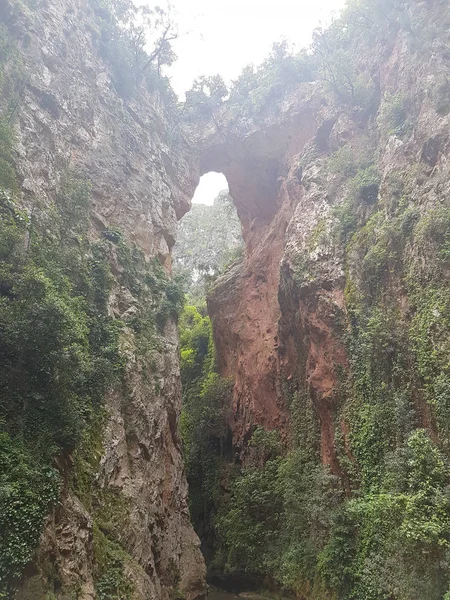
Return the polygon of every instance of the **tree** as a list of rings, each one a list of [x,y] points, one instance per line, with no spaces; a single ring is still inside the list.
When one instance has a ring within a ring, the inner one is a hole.
[[[237,80],[233,82],[232,88],[230,94],[230,100],[232,103],[239,102],[248,97],[249,93],[258,86],[258,79],[254,69],[254,65],[248,65],[243,69],[241,74]]]
[[[174,249],[175,271],[185,275],[188,293],[198,300],[204,295],[206,286],[219,275],[226,265],[241,248],[242,242],[240,224],[231,198],[226,190],[220,192],[212,206],[195,204],[181,222],[178,241]]]
[[[186,98],[185,109],[197,116],[210,117],[219,131],[220,129],[215,117],[216,110],[221,105],[223,100],[228,94],[228,90],[223,78],[219,75],[202,76],[194,81],[192,88],[186,94]]]
[[[141,11],[144,18],[144,28],[147,33],[147,46],[151,47],[144,69],[148,68],[151,64],[155,65],[158,75],[160,75],[163,66],[170,66],[176,61],[176,56],[170,43],[179,37],[179,30],[174,18],[173,7],[169,4],[166,10],[158,6],[153,9],[146,7],[141,7]]]
[[[177,58],[170,43],[179,37],[179,31],[175,21],[173,9],[169,3],[165,9],[158,6],[151,8],[144,6],[137,7],[131,0],[111,0],[106,6],[99,1],[97,13],[101,20],[101,50],[104,56],[111,62],[115,78],[116,88],[124,95],[129,95],[143,79],[150,83],[153,77],[161,78],[163,66],[171,66]]]

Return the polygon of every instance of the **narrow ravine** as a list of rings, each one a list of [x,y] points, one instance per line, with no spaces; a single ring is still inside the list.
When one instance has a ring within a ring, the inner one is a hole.
[[[211,591],[209,600],[266,600],[285,596],[299,600],[450,600],[450,5],[448,0],[353,0],[328,29],[315,31],[309,49],[297,53],[276,43],[266,60],[228,84],[219,76],[200,77],[179,102],[165,73],[173,61],[170,14],[150,1],[139,8],[132,0],[0,0],[0,598],[27,600],[207,600],[208,584],[240,592]],[[191,205],[199,179],[214,171],[229,185],[212,206]],[[145,42],[151,29],[154,49]]]

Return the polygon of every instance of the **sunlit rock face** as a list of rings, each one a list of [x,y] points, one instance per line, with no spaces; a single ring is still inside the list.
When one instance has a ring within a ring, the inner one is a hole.
[[[64,170],[68,167],[92,183],[91,237],[96,240],[109,227],[119,228],[128,244],[135,243],[149,261],[155,258],[170,272],[170,251],[175,241],[177,220],[187,211],[198,179],[195,166],[187,162],[192,152],[182,132],[175,128],[158,93],[140,92],[129,97],[119,95],[112,82],[110,67],[101,57],[100,31],[92,3],[85,0],[48,0],[28,5],[12,0],[1,4],[1,17],[12,36],[16,39],[28,77],[17,113],[17,166],[22,182],[22,202],[28,210],[45,210],[47,199],[52,197]],[[177,426],[181,405],[177,329],[173,320],[169,318],[151,358],[138,355],[131,332],[125,331],[122,342],[127,364],[124,384],[111,391],[106,399],[107,417],[104,450],[95,484],[115,491],[128,510],[115,534],[128,555],[126,562],[126,576],[134,587],[134,599],[161,600],[172,598],[176,588],[189,599],[202,598],[205,592],[205,570],[198,539],[190,525],[187,503],[187,487],[184,475]],[[32,575],[40,574],[45,587],[49,577],[44,567],[50,563],[61,590],[77,589],[82,599],[95,599],[93,515],[70,490],[71,456],[60,460],[59,466],[66,482],[61,501],[49,519]],[[110,298],[109,314],[119,318],[133,308],[133,294],[116,283]],[[26,578],[23,595],[33,594]],[[113,275],[119,276],[119,264],[111,264]]]

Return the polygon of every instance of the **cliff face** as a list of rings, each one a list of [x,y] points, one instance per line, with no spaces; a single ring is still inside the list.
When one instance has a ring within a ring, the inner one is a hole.
[[[170,251],[175,241],[177,220],[188,210],[196,183],[196,170],[187,160],[191,150],[182,133],[175,129],[160,93],[140,92],[124,101],[113,85],[110,65],[101,56],[102,34],[94,4],[83,0],[49,1],[26,5],[16,2],[2,3],[1,18],[17,44],[27,77],[22,90],[15,126],[18,171],[22,192],[22,204],[29,213],[44,212],[59,186],[62,171],[69,168],[92,183],[91,242],[102,238],[102,232],[117,230],[128,244],[135,244],[148,264],[154,257],[170,271]],[[187,493],[177,428],[181,402],[177,330],[173,317],[167,319],[149,356],[139,351],[133,330],[127,325],[121,335],[122,351],[127,360],[123,382],[107,393],[106,404],[107,417],[100,449],[88,448],[89,455],[99,452],[99,464],[93,483],[102,498],[111,490],[119,509],[112,529],[125,553],[125,577],[133,584],[133,598],[170,599],[178,588],[189,599],[204,597],[204,569],[198,539],[190,524],[187,503]],[[95,517],[70,484],[73,457],[60,457],[58,467],[65,480],[61,498],[46,525],[36,563],[38,576],[26,581],[20,596],[38,598],[49,587],[59,597],[76,589],[80,599],[96,597],[94,577]],[[111,317],[125,320],[139,309],[135,291],[125,284],[124,268],[111,245],[110,265],[114,281],[107,308]]]
[[[286,230],[299,197],[291,193],[288,185],[299,185],[302,176],[296,171],[298,155],[316,132],[315,115],[320,109],[320,101],[313,88],[300,91],[300,97],[287,102],[277,117],[269,117],[262,127],[249,123],[230,124],[226,137],[222,132],[208,141],[208,147],[202,167],[203,171],[216,170],[224,173],[227,178],[242,226],[246,251],[242,262],[231,270],[216,286],[208,299],[208,308],[213,321],[219,371],[222,376],[235,378],[233,406],[233,428],[235,443],[239,446],[248,437],[252,425],[258,424],[288,432],[288,417],[280,386],[280,366],[278,322],[281,314],[278,299],[280,276],[279,266],[284,252]]]
[[[444,2],[391,2],[358,4],[350,20],[325,43],[325,75],[274,94],[264,105],[235,107],[231,100],[215,110],[214,125],[197,122],[184,129],[175,123],[161,91],[129,93],[118,85],[105,54],[102,5],[84,0],[44,0],[26,3],[7,1],[0,8],[0,17],[17,44],[26,74],[14,112],[20,201],[31,222],[50,212],[67,168],[92,182],[89,234],[90,252],[99,240],[113,280],[106,302],[109,320],[119,322],[123,378],[106,393],[104,412],[82,416],[89,426],[77,450],[56,453],[54,461],[63,483],[61,497],[47,522],[36,558],[28,567],[18,598],[43,598],[48,591],[60,598],[106,599],[116,581],[124,598],[170,599],[179,592],[189,600],[205,597],[203,560],[190,522],[177,427],[181,401],[177,336],[173,306],[177,295],[160,266],[169,272],[177,220],[186,212],[199,174],[215,170],[225,173],[243,230],[245,253],[217,282],[208,299],[220,375],[234,381],[230,423],[234,446],[247,461],[247,443],[257,426],[280,431],[286,456],[280,456],[277,439],[263,436],[256,471],[230,494],[238,509],[221,515],[229,567],[269,577],[305,597],[440,599],[448,588],[445,551],[449,540],[448,473],[442,458],[449,448],[448,369],[449,188],[448,161],[450,108],[447,9]],[[12,283],[1,281],[2,306],[15,300]],[[372,23],[370,40],[363,23]],[[152,315],[142,316],[143,304]]]
[[[448,69],[445,55],[436,44],[423,42],[427,49],[421,57],[411,47],[410,32],[395,28],[373,47],[371,56],[363,53],[356,60],[360,72],[370,72],[371,106],[348,105],[333,98],[320,83],[306,83],[257,115],[240,115],[237,109],[223,107],[216,117],[219,131],[210,131],[203,142],[202,172],[213,170],[225,173],[241,221],[246,247],[245,257],[216,284],[207,301],[213,321],[220,373],[234,378],[233,428],[235,444],[241,446],[255,425],[279,429],[288,435],[290,418],[282,388],[291,382],[307,389],[313,400],[321,430],[321,462],[340,473],[334,447],[334,417],[338,370],[349,368],[343,333],[349,318],[344,290],[359,269],[358,257],[346,254],[345,240],[338,235],[340,207],[347,207],[356,170],[368,167],[378,173],[356,201],[354,229],[362,230],[372,215],[382,212],[390,219],[387,197],[393,194],[391,179],[396,176],[412,187],[408,200],[424,212],[441,205],[445,197],[431,192],[433,181],[446,181],[446,130],[449,118],[439,110],[437,96]],[[432,29],[439,13],[439,2],[420,5],[410,18],[423,18]],[[414,179],[414,169],[422,174]],[[363,193],[369,194],[364,206]],[[424,207],[425,196],[430,204]]]
[[[316,39],[316,58],[323,67],[322,76],[274,94],[261,108],[261,89],[250,91],[238,107],[231,100],[215,112],[216,128],[203,137],[201,171],[218,170],[225,174],[244,230],[245,254],[216,284],[208,298],[220,373],[234,380],[231,425],[234,443],[246,465],[231,490],[229,507],[222,508],[220,540],[236,573],[266,574],[304,598],[442,598],[450,586],[438,540],[444,540],[449,507],[445,504],[443,521],[430,506],[442,492],[445,479],[434,479],[426,493],[423,478],[415,469],[428,455],[444,466],[448,458],[448,430],[449,284],[448,237],[450,229],[448,194],[449,95],[448,6],[442,2],[366,2],[350,7],[341,21]],[[275,448],[259,429],[249,449],[248,442],[258,425],[281,432],[286,455],[274,459]],[[433,541],[419,528],[434,513],[440,528]],[[420,510],[416,503],[423,492],[430,495]],[[267,458],[255,463],[254,446]],[[281,540],[273,551],[271,539]]]
[[[343,313],[344,305],[343,289],[345,284],[342,257],[326,255],[324,280],[314,286],[305,284],[299,289],[293,278],[290,263],[307,252],[307,242],[317,226],[331,212],[331,201],[319,187],[318,177],[308,185],[308,169],[315,170],[308,160],[312,148],[321,148],[323,154],[327,151],[330,137],[336,133],[338,116],[333,107],[324,107],[321,85],[306,84],[281,103],[276,113],[267,115],[262,122],[225,123],[222,128],[228,133],[217,135],[223,141],[209,140],[203,170],[217,170],[225,174],[242,223],[246,250],[244,259],[219,281],[208,298],[208,307],[212,318],[220,373],[235,380],[233,403],[233,431],[235,444],[242,447],[256,425],[281,431],[287,440],[291,429],[284,385],[295,381],[307,386],[316,399],[321,425],[323,464],[333,463],[333,434],[330,414],[332,393],[336,385],[335,364],[346,365],[346,354],[342,345],[334,336],[332,320],[335,312]]]

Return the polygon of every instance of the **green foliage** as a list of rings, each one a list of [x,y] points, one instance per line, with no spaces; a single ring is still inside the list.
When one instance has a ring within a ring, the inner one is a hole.
[[[379,186],[379,177],[377,169],[374,165],[370,165],[370,166],[359,171],[349,182],[352,191],[357,200],[361,201],[367,204],[373,204],[377,201]]]
[[[127,519],[128,507],[124,497],[112,489],[97,489],[95,479],[103,449],[103,434],[106,417],[102,404],[105,391],[122,377],[124,360],[119,351],[119,337],[124,324],[108,316],[108,300],[113,280],[109,265],[113,260],[121,264],[120,283],[132,290],[140,301],[139,312],[134,314],[137,345],[153,343],[168,318],[175,318],[184,301],[183,291],[177,283],[169,279],[158,262],[147,263],[137,249],[126,245],[119,234],[113,239],[90,244],[87,235],[90,185],[69,172],[62,180],[54,202],[45,212],[29,217],[19,210],[9,188],[0,188],[0,358],[3,366],[0,376],[1,461],[0,502],[2,509],[0,552],[0,596],[12,593],[38,542],[45,516],[59,497],[60,477],[51,466],[54,454],[71,452],[74,456],[73,490],[95,517],[102,560],[96,564],[98,598],[130,599],[132,590],[123,570],[127,555],[121,548],[120,531]],[[141,325],[145,320],[150,324],[148,330]]]
[[[267,573],[270,562],[275,559],[272,555],[276,548],[276,539],[280,532],[283,506],[279,469],[280,463],[278,459],[267,461],[262,467],[244,469],[233,484],[230,503],[228,509],[218,522],[218,530],[228,551],[226,559],[226,569],[248,572],[254,575],[259,575]]]
[[[440,267],[450,263],[450,208],[446,206],[438,206],[427,211],[418,224],[415,233],[417,243],[421,245],[426,245],[430,251],[434,250],[438,258]]]
[[[102,232],[103,237],[109,241],[114,243],[117,244],[122,241],[122,234],[120,230],[116,227],[109,227]]]
[[[336,220],[333,235],[336,243],[345,247],[358,227],[364,225],[378,197],[380,180],[377,168],[373,163],[374,153],[371,140],[364,138],[358,140],[353,144],[346,144],[332,154],[328,159],[326,166],[327,172],[334,177],[331,192],[337,186],[341,188],[345,186],[347,196],[344,202],[333,207],[332,213]]]
[[[8,34],[6,27],[0,23],[0,188],[2,196],[15,197],[18,193],[19,189],[15,171],[13,150],[14,144],[14,137],[12,124],[15,113],[20,101],[24,86],[25,76],[22,65],[15,46]]]
[[[49,509],[57,501],[60,486],[59,475],[50,465],[42,463],[36,455],[32,454],[23,440],[11,438],[6,432],[0,432],[0,528],[2,535],[0,546],[0,598],[7,598],[14,588],[14,583],[18,581],[24,568],[32,557],[33,551],[39,540],[43,521]]]
[[[3,143],[4,132],[3,128],[8,126],[14,117],[21,100],[27,79],[27,76],[15,44],[9,35],[6,26],[0,23],[0,127],[3,131],[0,134]],[[5,158],[3,154],[5,146],[2,142],[1,160]]]
[[[382,131],[388,135],[395,135],[400,138],[406,136],[410,130],[410,124],[407,119],[407,113],[405,105],[405,98],[400,94],[393,96],[387,96],[382,104],[379,116],[379,124]]]
[[[0,179],[0,359],[2,363],[0,378],[0,408],[3,474],[0,491],[2,502],[9,504],[2,512],[3,516],[0,552],[3,558],[0,593],[4,594],[13,589],[21,572],[31,558],[38,541],[45,515],[58,498],[59,476],[51,466],[52,457],[55,453],[72,451],[81,441],[84,430],[99,409],[105,391],[120,375],[123,365],[118,346],[120,328],[107,316],[107,300],[111,284],[108,264],[87,241],[87,217],[90,201],[90,185],[69,173],[63,180],[50,210],[52,226],[49,230],[45,216],[29,218],[17,208],[10,181]],[[10,156],[13,137],[1,135],[2,156]]]
[[[164,95],[167,106],[175,104],[175,98],[168,79],[162,75],[163,68],[172,65],[176,58],[170,43],[178,37],[178,31],[170,7],[166,10],[158,6],[151,7],[143,6],[137,7],[131,0],[92,0],[95,17],[91,30],[94,41],[97,45],[101,56],[108,61],[112,69],[113,81],[117,92],[126,99],[133,97],[141,86],[145,86],[148,91],[158,90]]]
[[[242,74],[233,84],[231,88],[229,101],[231,110],[254,116],[264,110],[271,109],[282,99],[284,95],[293,89],[300,83],[314,80],[316,67],[313,57],[304,51],[294,56],[285,41],[273,45],[271,55],[255,70],[252,64],[244,68]]]
[[[326,544],[335,513],[341,504],[342,492],[338,480],[319,464],[318,457],[311,448],[312,436],[302,403],[297,397],[291,410],[298,411],[298,440],[292,450],[283,458],[278,432],[265,430],[260,427],[256,429],[249,443],[248,465],[237,474],[231,484],[230,497],[220,506],[217,524],[221,554],[225,571],[235,575],[244,573],[253,578],[263,575],[279,586],[294,591],[299,595],[311,594],[320,599],[325,591],[317,577],[317,565],[319,554]]]
[[[407,195],[413,183],[406,171],[400,181],[392,179],[383,192],[392,196],[383,198],[370,218],[361,219],[365,199],[361,194],[353,195],[352,232],[345,240],[347,263],[346,301],[352,329],[346,339],[350,362],[349,384],[344,408],[338,419],[346,418],[350,426],[349,442],[354,462],[347,471],[354,492],[335,514],[328,541],[318,557],[319,573],[340,598],[417,600],[423,597],[439,600],[449,588],[446,566],[449,539],[450,507],[448,500],[448,464],[441,451],[448,446],[448,367],[450,322],[448,309],[447,260],[448,217],[446,207],[440,206],[420,212]],[[421,427],[422,423],[439,430],[439,447]],[[407,298],[409,310],[403,309],[398,297]],[[338,448],[341,465],[346,465],[344,450]],[[350,169],[347,174],[353,187],[356,176]]]
[[[313,35],[313,43],[312,47],[317,63],[318,77],[323,80],[338,102],[362,107],[369,110],[374,110],[375,87],[367,74],[358,69],[354,48],[349,48],[353,40],[348,36],[348,24],[344,14],[343,19],[335,22],[326,30],[317,29]]]
[[[411,233],[414,224],[418,217],[417,210],[412,206],[408,207],[403,206],[395,217],[389,219],[383,211],[375,212],[359,230],[348,245],[348,251],[354,266],[354,273],[358,276],[361,292],[369,297],[376,298],[381,293],[390,276],[396,272],[402,271],[402,256],[407,236]]]
[[[49,454],[59,447],[70,449],[76,445],[90,406],[99,401],[107,384],[122,367],[118,352],[118,331],[116,326],[106,318],[106,300],[111,281],[107,277],[99,278],[99,272],[108,270],[107,264],[86,253],[87,243],[83,236],[87,225],[86,216],[90,188],[83,182],[69,178],[62,186],[55,203],[54,235],[49,237],[46,230],[41,231],[36,220],[30,221],[28,248],[24,249],[25,224],[19,216],[3,219],[0,225],[8,237],[15,234],[16,247],[9,247],[1,273],[3,293],[0,302],[0,321],[2,332],[1,354],[4,367],[2,374],[2,412],[11,428],[42,440],[42,446]],[[35,434],[38,427],[40,435]]]
[[[191,211],[181,220],[178,239],[174,249],[174,271],[184,278],[186,289],[191,301],[197,302],[202,300],[208,288],[242,249],[242,241],[241,228],[232,199],[224,190],[216,198],[212,206],[193,204]]]
[[[60,241],[69,235],[80,239],[86,232],[88,224],[88,213],[90,205],[90,183],[69,173],[65,175],[55,199],[56,209],[55,213],[58,220],[57,225]]]
[[[425,598],[440,599],[447,587],[445,572],[445,554],[448,548],[450,528],[448,490],[448,466],[426,432],[418,429],[409,436],[402,451],[396,457],[401,460],[403,472],[401,477],[402,485],[397,478],[398,471],[394,469],[391,476],[387,476],[377,492],[349,501],[336,518],[330,540],[320,557],[320,569],[326,579],[343,599],[358,597],[370,599],[396,597],[400,600]],[[418,553],[425,557],[426,561],[418,559]],[[395,484],[395,488],[390,487],[390,482]],[[391,469],[397,463],[391,462]]]
[[[170,278],[157,258],[148,261],[141,250],[135,245],[129,245],[123,239],[119,230],[113,229],[114,233],[112,243],[102,247],[105,253],[111,252],[122,268],[118,278],[121,285],[130,290],[132,297],[132,303],[125,317],[125,324],[133,329],[135,336],[135,344],[138,355],[144,357],[149,357],[153,351],[161,346],[160,336],[169,319],[177,320],[184,304],[184,296],[183,283],[180,276]]]
[[[194,81],[192,88],[186,94],[186,100],[184,108],[188,115],[203,118],[211,118],[215,122],[215,112],[229,92],[220,74],[213,76],[202,76]]]
[[[334,236],[339,243],[345,245],[356,229],[357,225],[357,217],[355,213],[353,201],[347,200],[342,204],[333,208],[333,215],[337,220],[336,226],[333,231]]]
[[[75,364],[85,364],[86,321],[81,310],[81,299],[69,295],[67,282],[58,276],[52,279],[46,265],[38,258],[30,239],[30,218],[17,207],[19,188],[14,165],[12,118],[20,100],[23,72],[15,49],[4,28],[0,27],[0,218],[0,359],[2,363],[0,378],[0,551],[0,598],[12,597],[15,588],[38,543],[45,516],[59,496],[59,475],[51,465],[51,453],[59,443],[64,443],[76,436],[78,417],[75,398],[64,369]]]
[[[95,495],[96,489],[94,483],[102,455],[104,451],[103,441],[103,433],[105,428],[106,418],[106,412],[100,409],[93,414],[89,423],[82,433],[81,439],[75,450],[73,455],[74,465],[71,475],[71,485],[78,498],[88,511],[92,511],[96,500]]]
[[[98,526],[94,525],[94,533],[93,540],[94,550],[96,589],[96,593],[99,600],[130,600],[133,596],[133,585],[123,570],[129,557],[123,550],[120,545],[107,538]]]
[[[18,192],[18,185],[14,165],[12,151],[14,139],[11,126],[5,121],[0,121],[0,185],[4,194],[8,194],[16,196]]]
[[[258,68],[250,64],[244,68],[240,77],[232,84],[227,102],[231,115],[258,118],[264,112],[277,110],[277,106],[292,90],[301,88],[302,83],[322,81],[326,96],[332,95],[334,102],[355,107],[365,116],[375,115],[379,105],[379,85],[374,73],[373,49],[378,47],[389,48],[399,30],[406,31],[411,48],[421,37],[435,39],[432,27],[423,27],[423,19],[414,20],[410,3],[403,0],[350,0],[341,14],[328,28],[315,30],[311,47],[295,54],[285,41],[275,43],[269,56]],[[188,94],[184,110],[188,115],[212,119],[220,131],[220,127],[216,120],[217,109],[227,96],[227,91],[218,75],[213,78],[201,77]],[[402,115],[402,108],[395,106],[387,120],[394,119],[398,135],[405,135],[409,130],[408,124],[396,122]],[[216,88],[215,82],[220,82],[219,93],[208,91]],[[419,44],[419,49],[428,44],[429,40],[423,39]]]
[[[346,144],[331,154],[327,162],[327,171],[331,174],[343,179],[349,180],[359,174],[360,172],[373,167],[373,145],[370,139],[362,138],[355,142]]]
[[[182,382],[185,390],[188,391],[190,386],[194,385],[205,375],[212,371],[214,364],[214,350],[212,338],[211,324],[208,316],[203,316],[195,306],[186,306],[181,316],[179,326],[180,331],[181,375]]]
[[[447,76],[442,76],[437,80],[436,84],[433,89],[433,94],[436,110],[441,116],[447,116],[450,112],[450,82]]]
[[[286,41],[275,43],[268,58],[257,69],[252,65],[246,66],[237,80],[233,82],[226,101],[231,115],[249,117],[256,119],[268,111],[276,111],[279,103],[293,90],[308,82],[323,82],[326,96],[332,94],[334,102],[349,105],[358,109],[366,116],[375,115],[379,104],[379,85],[373,73],[372,49],[377,46],[388,47],[400,28],[409,33],[411,45],[421,31],[421,27],[416,28],[411,16],[410,3],[403,0],[353,0],[348,2],[340,17],[324,30],[319,28],[314,32],[312,46],[295,54]],[[188,93],[184,111],[190,117],[210,118],[220,130],[216,117],[218,109],[228,94],[226,87],[219,76],[200,78]]]
[[[275,43],[269,56],[257,69],[252,65],[246,66],[237,80],[232,83],[229,91],[220,75],[201,77],[195,81],[193,87],[186,95],[186,102],[184,106],[184,113],[190,118],[211,118],[219,130],[219,125],[216,121],[217,110],[229,95],[227,101],[231,113],[254,116],[263,111],[273,109],[277,102],[281,100],[286,93],[292,90],[300,83],[314,81],[317,69],[315,58],[305,51],[294,55],[289,48],[287,41]]]
[[[409,2],[402,0],[353,0],[348,2],[339,19],[335,20],[327,30],[315,30],[312,48],[318,64],[319,77],[326,83],[338,102],[360,107],[368,114],[375,114],[379,102],[376,83],[372,78],[370,67],[372,63],[371,51],[378,45],[388,47],[400,29],[412,34]]]
[[[249,445],[252,450],[253,460],[259,463],[263,464],[268,460],[277,457],[281,452],[281,443],[279,434],[277,430],[268,431],[258,425],[253,433]]]
[[[217,542],[214,527],[215,516],[222,500],[221,485],[225,457],[229,458],[228,415],[231,397],[231,382],[220,377],[215,371],[214,349],[210,319],[203,316],[195,306],[186,306],[179,321],[181,356],[181,375],[183,387],[183,405],[180,426],[190,493],[190,508],[192,521],[202,541],[205,552],[210,555]]]
[[[344,172],[350,173],[355,175],[346,181],[348,191],[348,195],[345,201],[341,204],[334,206],[332,213],[336,220],[333,235],[336,243],[345,247],[346,243],[349,242],[356,229],[366,221],[372,207],[377,201],[379,189],[379,176],[376,167],[372,164],[365,168],[363,160],[362,165],[359,169],[349,164],[344,168]],[[331,165],[333,169],[337,161],[335,158]]]

